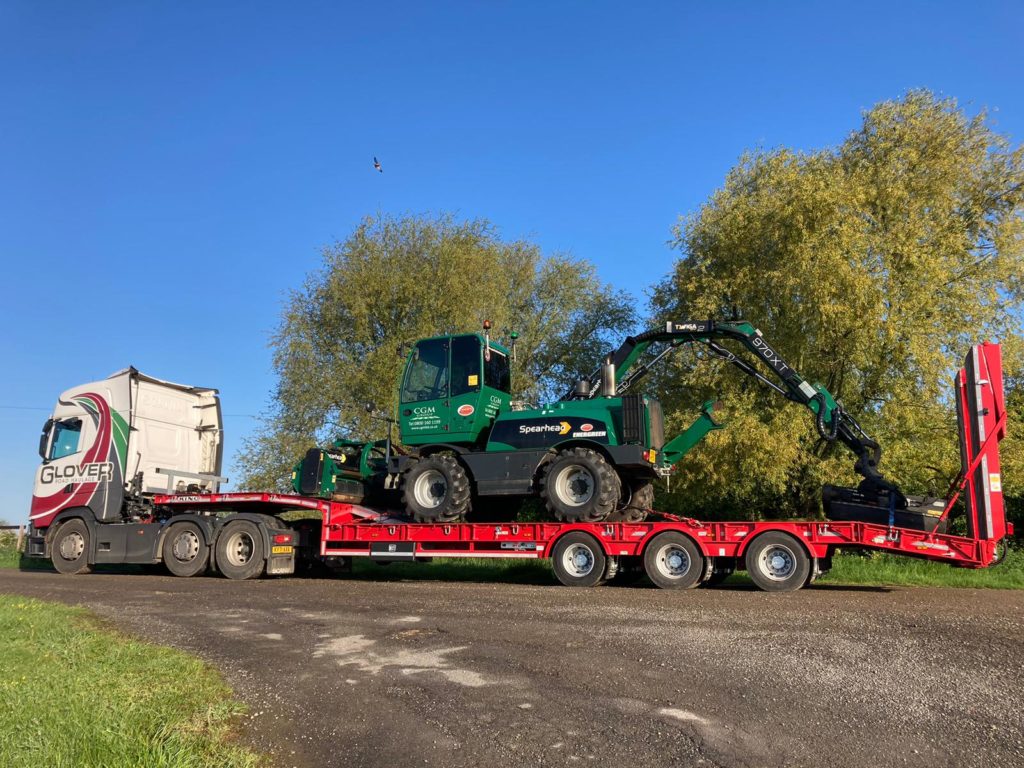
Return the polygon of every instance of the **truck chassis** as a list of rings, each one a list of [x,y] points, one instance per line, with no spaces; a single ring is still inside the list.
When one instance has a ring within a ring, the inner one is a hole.
[[[379,562],[425,561],[436,557],[473,558],[550,559],[557,579],[568,586],[597,586],[624,572],[643,570],[656,586],[664,588],[690,588],[725,578],[735,570],[746,569],[757,586],[767,591],[791,591],[807,586],[829,569],[836,548],[875,550],[946,562],[960,567],[981,568],[993,564],[998,556],[998,541],[856,522],[812,521],[706,522],[659,513],[653,515],[661,520],[638,523],[464,523],[444,524],[414,523],[357,505],[279,494],[228,493],[207,495],[158,497],[155,503],[199,509],[259,509],[265,514],[302,509],[320,512],[319,554],[326,562],[346,566],[352,558],[362,557]]]

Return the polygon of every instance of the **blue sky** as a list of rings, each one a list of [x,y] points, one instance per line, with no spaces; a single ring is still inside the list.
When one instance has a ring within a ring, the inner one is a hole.
[[[491,219],[509,238],[523,236],[594,261],[604,279],[638,294],[668,271],[675,256],[666,245],[677,217],[697,208],[746,148],[833,146],[857,125],[861,110],[918,86],[956,97],[971,111],[989,107],[997,128],[1019,143],[1024,139],[1024,7],[1017,3],[495,3],[109,3],[0,0],[0,328],[5,390],[0,406],[0,519],[26,519],[38,431],[59,391],[131,365],[158,377],[222,389],[229,458],[255,423],[273,385],[267,342],[286,294],[319,264],[319,247],[345,237],[366,214],[440,211]],[[382,159],[384,174],[373,171],[372,156]]]

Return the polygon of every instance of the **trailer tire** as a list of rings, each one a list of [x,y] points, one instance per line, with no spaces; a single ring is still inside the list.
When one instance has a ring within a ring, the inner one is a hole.
[[[403,482],[403,499],[407,512],[418,522],[454,522],[463,521],[470,506],[471,496],[470,483],[465,470],[453,456],[436,454],[422,459],[414,464],[405,474]]]
[[[607,558],[600,544],[592,535],[579,531],[573,531],[561,537],[554,546],[551,557],[553,570],[559,582],[566,586],[581,587],[591,587],[602,583],[607,566]]]
[[[204,572],[209,564],[210,550],[202,530],[194,523],[185,521],[173,524],[164,538],[161,550],[164,565],[171,574],[178,577],[191,577]]]
[[[216,542],[216,561],[218,570],[227,578],[235,580],[243,580],[257,578],[263,574],[266,564],[266,556],[262,532],[256,524],[245,520],[240,520],[228,524],[220,533]]]
[[[629,499],[606,519],[611,522],[626,522],[637,523],[645,520],[654,503],[654,485],[652,481],[644,481],[638,482],[634,481],[629,486],[631,490]]]
[[[593,449],[577,447],[560,451],[555,457],[544,466],[540,481],[540,494],[547,508],[557,520],[568,522],[600,522],[606,520],[615,510],[621,495],[621,483],[615,471],[607,462],[603,455]]]
[[[745,555],[746,570],[756,586],[765,591],[774,592],[786,592],[798,590],[807,583],[811,570],[811,559],[801,542],[791,535],[777,531],[769,531],[759,535],[748,545]]]
[[[76,517],[61,524],[54,535],[51,545],[51,560],[54,567],[59,573],[66,575],[73,575],[89,573],[92,569],[91,565],[88,561],[91,543],[89,529],[84,521]]]
[[[668,531],[655,536],[644,548],[644,569],[649,579],[657,586],[664,589],[691,589],[699,585],[704,574],[705,559],[696,543],[686,535],[673,531]]]

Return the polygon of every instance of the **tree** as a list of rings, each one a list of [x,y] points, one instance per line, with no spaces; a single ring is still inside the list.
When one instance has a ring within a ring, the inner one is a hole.
[[[970,119],[952,99],[940,99],[926,91],[912,91],[900,100],[881,103],[864,114],[862,124],[837,148],[805,153],[784,149],[749,154],[728,174],[724,185],[696,213],[681,220],[674,230],[674,243],[684,255],[654,293],[654,310],[660,318],[723,316],[738,306],[797,370],[828,387],[885,447],[884,471],[910,492],[942,495],[959,464],[949,382],[971,342],[987,338],[1005,340],[1007,372],[1014,378],[1020,371],[1021,294],[1024,277],[1024,152],[993,131],[984,113]],[[703,398],[721,393],[730,404],[731,428],[711,435],[699,459],[688,462],[672,502],[681,510],[721,508],[754,516],[816,512],[822,481],[854,481],[851,458],[841,447],[819,443],[809,415],[762,388],[751,388],[739,373],[698,356],[686,358],[662,378],[669,422],[682,423]]]
[[[601,283],[592,264],[560,254],[544,255],[535,243],[502,240],[494,226],[485,220],[457,221],[450,215],[393,217],[382,215],[365,219],[345,241],[323,249],[323,267],[308,277],[303,288],[291,293],[271,344],[278,381],[264,427],[245,444],[238,458],[247,488],[285,488],[293,464],[308,448],[342,435],[362,439],[382,436],[384,426],[368,416],[363,404],[371,401],[387,409],[393,402],[405,358],[396,353],[399,346],[425,336],[480,330],[484,319],[491,319],[498,334],[520,333],[512,379],[515,397],[537,403],[563,392],[582,371],[589,373],[599,360],[636,323],[632,298]]]

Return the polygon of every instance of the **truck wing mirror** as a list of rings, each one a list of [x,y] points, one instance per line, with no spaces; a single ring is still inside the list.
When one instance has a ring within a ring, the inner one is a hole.
[[[44,462],[48,461],[47,454],[48,440],[53,423],[53,419],[51,418],[45,422],[39,439],[38,452],[40,457]]]

